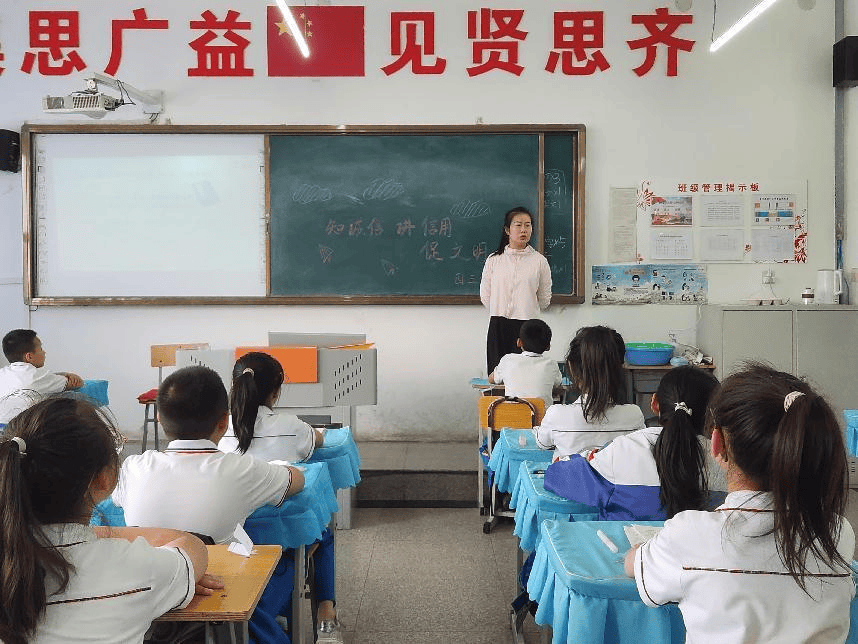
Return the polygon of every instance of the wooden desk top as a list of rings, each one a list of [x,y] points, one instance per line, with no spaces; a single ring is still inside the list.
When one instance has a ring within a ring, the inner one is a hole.
[[[209,560],[207,572],[218,576],[223,580],[225,588],[208,596],[196,595],[186,608],[169,611],[155,621],[248,621],[282,554],[282,547],[275,545],[255,545],[253,554],[248,558],[229,552],[226,545],[208,546]]]

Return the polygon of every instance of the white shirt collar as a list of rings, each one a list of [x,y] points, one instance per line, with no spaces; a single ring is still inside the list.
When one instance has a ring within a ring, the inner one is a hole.
[[[211,441],[207,439],[198,439],[194,440],[174,440],[169,443],[165,452],[188,451],[219,451],[216,445]]]
[[[771,510],[773,501],[772,492],[764,492],[748,490],[740,490],[729,493],[722,504],[718,509],[736,509],[734,508],[757,510]]]
[[[95,532],[91,526],[77,523],[58,523],[56,524],[47,524],[42,527],[45,535],[51,543],[57,546],[69,545],[84,542],[93,541],[97,539]]]
[[[530,357],[542,357],[543,354],[529,351],[523,350],[522,355]]]

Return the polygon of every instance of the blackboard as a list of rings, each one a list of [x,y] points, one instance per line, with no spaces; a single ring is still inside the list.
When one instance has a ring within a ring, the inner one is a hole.
[[[570,131],[554,133],[501,131],[497,132],[417,133],[367,133],[345,137],[336,133],[274,136],[270,137],[271,248],[270,289],[273,296],[334,296],[449,297],[477,295],[483,265],[488,254],[497,248],[504,213],[513,206],[523,205],[537,216],[544,205],[544,216],[537,217],[532,244],[546,253],[552,270],[554,293],[572,294],[575,281],[575,243],[573,210],[577,173],[576,138]]]
[[[532,134],[469,135],[274,136],[270,142],[271,226],[271,292],[275,295],[426,295],[477,294],[484,260],[498,245],[503,214],[512,206],[523,205],[535,213],[538,199],[538,138]]]
[[[81,304],[477,303],[481,273],[486,257],[497,248],[504,212],[521,204],[535,213],[535,228],[531,244],[546,255],[552,270],[554,303],[582,303],[584,126],[541,125],[457,126],[134,126],[101,125],[26,125],[21,134],[25,165],[25,301],[32,305]],[[98,183],[94,192],[124,207],[103,212],[78,208],[81,181],[65,175],[91,166],[100,169],[87,180]],[[68,248],[78,248],[83,230],[99,244],[73,265],[64,259]]]

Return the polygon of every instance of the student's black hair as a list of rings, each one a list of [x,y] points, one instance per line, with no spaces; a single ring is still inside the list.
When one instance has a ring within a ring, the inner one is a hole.
[[[572,381],[585,398],[582,409],[585,420],[589,422],[603,418],[608,409],[626,399],[625,375],[623,368],[625,353],[625,344],[621,335],[614,329],[603,326],[581,327],[572,340],[566,357],[567,367]]]
[[[268,354],[260,352],[250,352],[241,357],[234,365],[230,398],[230,405],[233,429],[238,442],[239,451],[244,454],[249,448],[254,436],[254,429],[259,407],[266,404],[275,392],[279,391],[284,379],[284,371],[278,360]]]
[[[210,368],[203,366],[191,366],[177,370],[165,378],[159,389],[156,402],[160,421],[166,433],[174,439],[192,440],[209,438],[214,431],[218,422],[228,411],[228,396],[224,385],[219,375]]]
[[[531,319],[524,322],[521,327],[519,333],[519,337],[522,342],[522,348],[527,351],[541,354],[548,350],[550,346],[552,335],[551,329],[547,323],[540,319]]]
[[[22,362],[25,354],[35,350],[35,342],[37,335],[35,331],[28,329],[15,329],[7,333],[2,340],[2,348],[4,355],[9,362]]]
[[[47,599],[46,583],[60,591],[66,588],[73,569],[61,550],[52,546],[43,530],[44,524],[79,523],[91,514],[94,502],[89,495],[89,487],[94,478],[109,467],[118,475],[120,436],[108,419],[89,403],[80,399],[55,397],[40,401],[11,420],[0,442],[0,598],[0,638],[7,644],[26,644],[45,612]],[[24,448],[13,440],[13,436],[23,438]]]
[[[659,410],[659,419],[662,429],[653,448],[653,453],[660,481],[660,501],[669,519],[682,510],[705,510],[708,503],[708,486],[705,449],[699,438],[705,432],[708,403],[718,385],[717,379],[706,370],[690,366],[680,366],[669,370],[662,378],[655,394]]]
[[[526,208],[522,206],[517,206],[506,212],[504,216],[504,221],[499,246],[491,255],[502,255],[509,242],[509,235],[507,231],[509,228],[515,215],[520,214],[525,214],[529,216],[531,221],[531,226],[535,222],[532,213]]]
[[[816,558],[833,567],[849,567],[837,549],[842,517],[845,513],[847,469],[846,451],[842,432],[830,405],[803,380],[765,364],[752,362],[726,378],[711,404],[711,425],[723,434],[727,456],[761,491],[770,491],[773,499],[774,536],[778,552],[785,566],[800,587],[806,591],[805,575],[808,571],[808,560]],[[801,393],[791,401],[786,396],[795,392]]]

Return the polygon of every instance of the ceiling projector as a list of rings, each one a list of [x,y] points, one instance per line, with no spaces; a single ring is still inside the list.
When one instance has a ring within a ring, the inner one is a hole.
[[[163,110],[163,91],[142,91],[122,81],[94,71],[91,76],[84,79],[85,83],[84,89],[65,96],[45,96],[42,100],[42,108],[45,113],[54,114],[79,114],[94,118],[100,118],[124,105],[138,105],[135,101],[139,101],[139,106],[152,122]],[[119,96],[115,97],[100,91],[101,86],[106,86],[119,92]]]
[[[120,99],[98,92],[93,93],[76,93],[65,96],[45,96],[42,100],[42,107],[44,112],[58,114],[80,114],[95,118],[101,118],[110,111],[115,110],[121,103]]]

